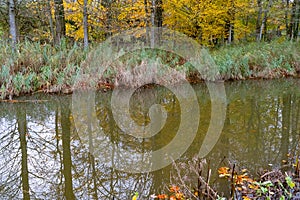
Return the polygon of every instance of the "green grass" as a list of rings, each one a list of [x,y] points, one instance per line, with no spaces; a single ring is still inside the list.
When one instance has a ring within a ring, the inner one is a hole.
[[[53,47],[48,44],[33,43],[27,41],[18,44],[15,51],[13,52],[8,42],[0,42],[0,98],[4,99],[5,98],[26,93],[29,93],[41,90],[48,92],[59,92],[71,86],[74,80],[73,78],[79,71],[81,62],[86,58],[86,52],[76,44],[72,45],[68,45],[64,40],[59,46]]]
[[[270,43],[263,42],[259,43],[252,43],[244,45],[231,46],[223,47],[214,51],[212,51],[212,55],[216,63],[219,67],[222,78],[226,80],[229,79],[236,79],[259,78],[276,78],[289,75],[294,76],[300,69],[300,43],[287,41],[274,41]]]
[[[87,51],[77,44],[69,44],[63,39],[61,44],[54,47],[49,44],[42,44],[35,42],[26,41],[19,43],[13,52],[8,42],[0,41],[0,98],[11,98],[19,95],[38,91],[51,92],[59,92],[70,91],[75,81],[82,71],[86,70],[83,64],[87,57]],[[221,47],[210,51],[212,57],[219,69],[221,79],[226,80],[236,80],[252,78],[274,78],[286,76],[296,76],[300,69],[300,43],[281,40],[268,43],[265,42],[234,45]],[[141,64],[144,60],[148,61],[151,60],[172,68],[187,76],[191,80],[199,77],[191,65],[185,59],[173,54],[159,50],[146,49],[133,52],[120,58],[120,62],[105,70],[104,79],[113,85],[117,76],[131,70],[136,66]],[[130,81],[136,81],[133,77]]]

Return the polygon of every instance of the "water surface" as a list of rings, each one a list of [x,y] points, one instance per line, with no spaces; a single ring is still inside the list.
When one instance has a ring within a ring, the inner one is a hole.
[[[176,170],[171,166],[149,173],[132,174],[117,170],[112,167],[118,159],[118,154],[102,155],[106,157],[111,156],[110,163],[104,163],[99,154],[93,155],[89,153],[90,145],[97,146],[101,141],[96,138],[90,143],[85,142],[88,138],[79,133],[74,124],[74,115],[71,108],[72,96],[46,95],[26,96],[17,100],[30,99],[48,100],[44,102],[0,103],[0,196],[4,199],[75,199],[129,199],[133,192],[138,191],[143,199],[149,199],[150,194],[166,192],[171,180],[176,179]],[[235,163],[240,169],[246,168],[253,174],[262,168],[282,168],[282,160],[286,160],[288,154],[295,155],[299,154],[300,119],[300,79],[280,79],[265,81],[261,80],[226,83],[227,107],[225,123],[221,136],[211,152],[206,157],[213,174],[212,179],[216,188],[226,196],[228,192],[228,184],[219,180],[217,176],[218,167]],[[148,109],[154,104],[161,104],[169,113],[164,127],[159,134],[147,139],[138,139],[131,136],[117,126],[111,110],[111,92],[101,93],[96,93],[96,117],[97,121],[109,140],[118,147],[128,149],[133,152],[145,153],[159,149],[168,144],[175,136],[180,123],[180,106],[174,94],[166,88],[160,87],[151,87],[137,90],[130,100],[131,110],[131,118],[138,124],[142,126],[149,123]],[[198,153],[208,128],[211,114],[211,103],[208,89],[205,84],[193,85],[197,96],[200,108],[200,123],[197,135],[192,144],[178,162],[188,162]]]

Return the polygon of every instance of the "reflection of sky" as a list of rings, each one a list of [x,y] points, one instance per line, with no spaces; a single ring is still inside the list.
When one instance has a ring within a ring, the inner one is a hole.
[[[62,165],[59,154],[57,154],[57,140],[55,130],[55,113],[51,112],[44,121],[39,121],[27,116],[27,125],[28,133],[26,137],[27,143],[28,163],[30,194],[36,198],[56,199],[63,197],[63,185]],[[18,198],[22,198],[21,173],[21,156],[20,143],[16,120],[7,120],[4,118],[0,118],[1,123],[0,130],[0,138],[7,137],[1,141],[0,146],[1,151],[0,156],[0,185],[4,184],[12,189],[6,194],[0,190],[0,194],[2,198],[6,195],[11,198],[9,195],[18,191]],[[131,192],[142,188],[147,196],[151,185],[151,178],[145,175],[128,175],[128,174],[111,170],[96,160],[96,166],[98,173],[102,175],[96,178],[99,183],[98,192],[99,196],[106,197],[110,196],[113,191],[114,195],[122,199],[126,198],[131,195]],[[71,147],[72,161],[73,187],[75,191],[75,196],[87,199],[89,195],[88,187],[92,187],[91,179],[92,179],[91,166],[88,164],[85,149],[83,149],[80,141],[71,138]],[[58,142],[59,151],[62,155],[62,141],[61,138]],[[10,183],[11,179],[16,179],[15,181]],[[59,131],[61,134],[61,129],[59,126]]]
[[[263,87],[257,83],[227,85],[228,105],[228,114],[221,137],[213,150],[207,158],[211,160],[210,165],[215,172],[225,155],[227,161],[237,164],[240,168],[245,167],[254,174],[256,170],[269,164],[275,164],[280,165],[282,159],[286,159],[286,153],[299,148],[298,140],[300,119],[296,118],[299,114],[300,99],[295,90],[285,92],[292,95],[290,113],[287,121],[290,125],[288,132],[288,139],[283,133],[283,127],[284,109],[289,108],[283,104],[282,90],[286,90],[281,85],[269,86],[264,82]],[[62,172],[62,162],[57,151],[57,141],[59,150],[62,157],[62,140],[55,137],[55,112],[49,108],[50,111],[40,113],[35,110],[37,117],[28,114],[27,119],[28,132],[27,141],[29,177],[29,183],[34,197],[45,199],[56,199],[63,196],[64,180]],[[133,153],[127,155],[134,162],[142,161],[141,157],[136,156],[148,153],[153,149],[153,145],[164,146],[174,137],[171,133],[174,129],[174,123],[179,123],[177,102],[172,95],[157,95],[158,103],[164,104],[170,114],[166,127],[162,134],[157,134],[154,139],[146,139],[142,144],[143,140],[130,137],[114,125],[114,121],[109,114],[110,103],[104,103],[110,97],[103,94],[97,103],[108,109],[107,111],[98,108],[99,113],[97,127],[101,125],[106,137],[95,137],[94,146],[102,142],[107,145],[100,144],[102,148],[111,148],[110,142],[114,143],[119,147]],[[104,152],[100,149],[96,157],[95,165],[97,177],[99,199],[112,198],[111,192],[121,199],[128,199],[133,191],[143,192],[147,196],[159,187],[163,188],[169,185],[170,168],[148,174],[129,174],[108,168],[100,158]],[[17,127],[17,121],[11,117],[0,117],[0,184],[11,188],[10,195],[19,190],[18,196],[22,198],[20,173],[21,165],[21,157],[20,142]],[[71,144],[73,184],[74,192],[78,199],[86,199],[90,196],[93,185],[92,167],[88,160],[87,152],[88,144],[82,140],[88,140],[88,133],[84,137],[75,131],[72,122]],[[196,140],[181,160],[188,160],[198,151],[210,119],[210,106],[208,94],[203,94],[203,88],[197,86],[196,89],[200,104],[201,120],[199,131]],[[119,158],[120,152],[111,152],[105,156],[110,167],[124,158]],[[133,116],[139,117],[145,112],[144,103],[133,102]],[[58,115],[58,131],[61,138],[61,128],[60,115]],[[0,199],[5,195],[0,188]],[[273,92],[278,86],[280,90]],[[142,100],[147,99],[141,96]]]
[[[53,175],[59,171],[60,167],[59,160],[54,158],[54,153],[56,149],[55,144],[55,130],[53,122],[54,122],[54,115],[51,115],[43,121],[34,121],[31,117],[27,117],[27,128],[28,132],[26,135],[28,160],[29,182],[31,190],[38,196],[44,194],[49,193],[51,186],[55,184],[56,180],[52,179],[47,179],[47,177],[53,177]],[[1,120],[2,124],[0,128],[0,133],[1,137],[8,136],[6,140],[2,140],[0,146],[1,150],[0,159],[4,165],[1,169],[1,176],[3,181],[9,178],[4,171],[13,171],[12,173],[20,175],[21,163],[21,155],[19,134],[17,128],[17,120],[9,121],[2,118]],[[9,130],[9,125],[13,126]],[[8,160],[7,161],[7,157],[12,159]]]
[[[48,177],[55,177],[55,174],[59,172],[60,168],[60,161],[58,157],[56,158],[54,157],[56,149],[55,142],[56,142],[55,135],[54,113],[49,113],[48,117],[43,121],[35,121],[29,118],[27,120],[27,124],[28,132],[29,136],[27,141],[28,161],[28,169],[32,174],[30,178],[30,186],[33,191],[38,194],[47,194],[51,189],[54,184],[58,184],[58,180],[45,178]],[[59,143],[61,146],[61,139]]]
[[[4,118],[0,118],[1,122],[0,131],[0,141],[1,139],[0,146],[1,151],[0,153],[0,157],[1,183],[4,184],[4,181],[10,176],[14,174],[18,171],[18,167],[14,162],[9,165],[9,162],[14,161],[14,158],[17,153],[18,155],[19,149],[19,144],[15,141],[18,139],[17,135],[13,134],[16,128],[15,124],[16,122],[15,120],[11,121],[9,121]],[[17,157],[16,162],[20,161]]]

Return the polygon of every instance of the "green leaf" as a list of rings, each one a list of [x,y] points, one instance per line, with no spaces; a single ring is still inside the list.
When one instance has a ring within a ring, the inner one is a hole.
[[[260,188],[263,194],[267,193],[268,191],[268,189],[264,187],[262,187]]]
[[[261,184],[262,185],[268,187],[274,186],[272,185],[274,184],[270,181],[266,181]]]
[[[295,187],[295,182],[293,182],[292,178],[290,176],[286,176],[285,179],[289,187],[292,189]]]
[[[282,195],[280,198],[280,200],[285,200],[285,196]]]

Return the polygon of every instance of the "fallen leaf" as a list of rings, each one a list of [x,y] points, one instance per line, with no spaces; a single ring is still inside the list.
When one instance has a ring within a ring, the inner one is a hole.
[[[177,186],[171,186],[170,188],[170,192],[177,192],[181,189]]]
[[[168,198],[168,195],[164,194],[161,194],[157,195],[157,198],[160,199],[164,199]]]

